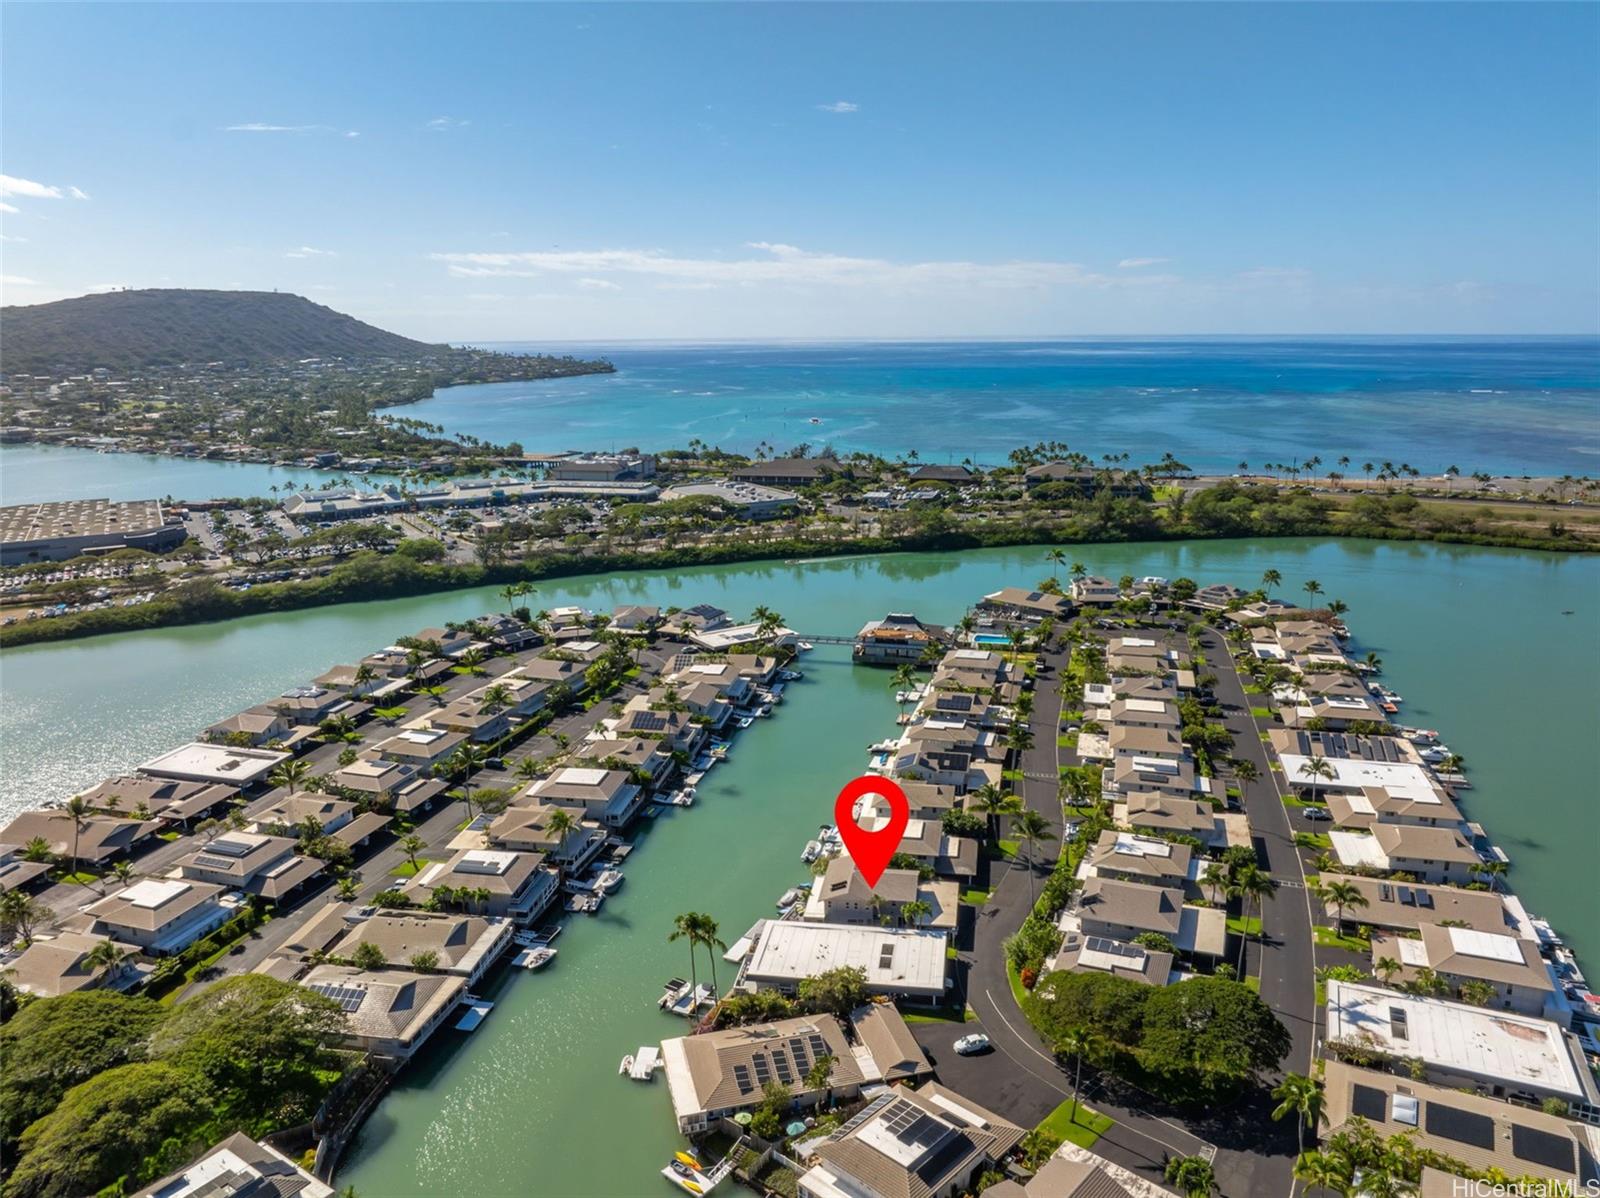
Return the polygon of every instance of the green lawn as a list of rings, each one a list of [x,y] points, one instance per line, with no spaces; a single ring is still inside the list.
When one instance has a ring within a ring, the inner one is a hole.
[[[1296,845],[1303,848],[1322,850],[1331,850],[1331,838],[1326,834],[1301,831],[1295,833],[1294,838]]]
[[[1265,689],[1262,685],[1253,682],[1243,684],[1242,689],[1245,694],[1250,695],[1262,694],[1266,693]]]
[[[930,1008],[922,1007],[901,1011],[902,1016],[907,1024],[944,1022],[949,1023],[964,1023],[977,1018],[970,1008],[957,1008],[947,1005]]]
[[[1226,922],[1227,931],[1237,935],[1257,936],[1261,929],[1261,919],[1258,915],[1247,917],[1229,917]]]
[[[960,901],[966,903],[977,906],[983,906],[991,896],[989,891],[974,888],[970,888],[961,892]]]
[[[1061,1104],[1038,1125],[1038,1130],[1086,1149],[1092,1148],[1099,1138],[1114,1125],[1114,1119],[1095,1111],[1079,1102],[1073,1118],[1073,1102],[1069,1099]]]
[[[1271,719],[1274,713],[1270,708],[1258,706],[1253,706],[1249,709],[1252,717],[1260,719]]]
[[[1013,858],[1017,855],[1021,842],[1017,840],[1000,839],[994,843],[994,849],[997,855],[1008,859]]]
[[[1341,934],[1331,927],[1315,926],[1313,930],[1316,944],[1320,946],[1341,948],[1358,953],[1369,953],[1372,947],[1370,941],[1357,936]]]
[[[415,877],[422,869],[433,863],[427,859],[419,857],[417,865],[413,866],[409,860],[402,862],[391,871],[391,876],[406,878]]]
[[[1291,792],[1286,792],[1281,797],[1283,805],[1294,808],[1301,808],[1313,805],[1295,795]],[[1320,806],[1323,804],[1315,804],[1314,805]]]
[[[1008,960],[1007,965],[1007,975],[1010,988],[1017,1006],[1021,1009],[1026,991],[1023,987],[1019,972]]]
[[[1079,734],[1075,732],[1058,736],[1056,743],[1058,748],[1073,749],[1077,747],[1079,739]]]
[[[89,885],[100,880],[100,876],[92,872],[80,869],[77,873],[69,873],[63,872],[57,876],[57,880],[63,883],[74,883],[80,885]]]

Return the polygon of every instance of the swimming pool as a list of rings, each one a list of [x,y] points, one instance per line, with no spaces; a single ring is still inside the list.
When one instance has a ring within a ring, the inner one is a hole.
[[[986,633],[978,633],[973,635],[972,640],[975,645],[1009,645],[1009,639],[1006,635]]]

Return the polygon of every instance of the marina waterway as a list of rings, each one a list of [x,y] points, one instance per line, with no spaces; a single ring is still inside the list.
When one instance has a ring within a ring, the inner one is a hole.
[[[571,919],[552,967],[487,983],[496,1010],[471,1037],[447,1031],[406,1072],[355,1143],[339,1176],[366,1198],[412,1195],[650,1195],[665,1192],[657,1172],[675,1142],[665,1084],[638,1085],[616,1075],[619,1057],[684,1029],[653,1006],[662,982],[689,969],[686,947],[665,941],[674,915],[689,909],[712,914],[730,943],[805,874],[799,848],[828,817],[837,788],[862,770],[867,744],[892,731],[895,707],[888,673],[851,667],[848,646],[818,645],[780,708],[738,737],[730,761],[707,777],[694,807],[644,822],[624,886],[595,917]],[[1359,653],[1378,652],[1387,683],[1406,697],[1402,719],[1437,730],[1469,763],[1465,808],[1513,858],[1510,885],[1596,968],[1600,946],[1593,893],[1596,789],[1586,753],[1595,726],[1594,665],[1600,653],[1600,559],[1436,545],[1301,540],[1066,546],[1095,573],[1254,583],[1268,567],[1281,571],[1289,597],[1309,578],[1349,605]],[[7,650],[0,660],[0,809],[6,814],[83,788],[190,738],[200,727],[408,632],[504,606],[487,588]],[[715,603],[741,615],[764,602],[802,634],[851,634],[868,619],[899,609],[946,623],[984,592],[1049,575],[1043,547],[766,564],[566,579],[540,585],[533,606]]]
[[[29,444],[0,447],[0,505],[53,502],[90,497],[123,501],[172,497],[177,500],[265,496],[306,487],[321,488],[344,476],[330,471],[181,457],[105,452],[81,448]]]

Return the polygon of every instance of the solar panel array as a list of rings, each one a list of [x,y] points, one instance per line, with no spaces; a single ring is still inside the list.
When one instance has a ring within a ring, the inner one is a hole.
[[[1572,1138],[1517,1124],[1512,1124],[1512,1151],[1517,1158],[1559,1171],[1563,1176],[1572,1176],[1575,1172],[1575,1147]]]
[[[735,1064],[732,1071],[735,1081],[741,1095],[753,1092],[754,1088],[749,1068],[743,1064]]]
[[[1488,1116],[1431,1101],[1426,1106],[1425,1120],[1426,1130],[1429,1134],[1485,1149],[1493,1149],[1495,1142],[1494,1121]]]
[[[1139,947],[1114,940],[1093,936],[1086,938],[1083,948],[1120,957],[1139,958],[1143,956],[1144,950]]]
[[[348,1013],[352,1013],[358,1010],[367,993],[366,988],[333,982],[318,982],[309,984],[310,989],[329,998],[338,1003],[342,1010]]]
[[[667,728],[668,720],[663,716],[653,712],[637,712],[632,718],[631,727],[640,731],[659,731]]]
[[[1384,1091],[1371,1087],[1355,1084],[1352,1089],[1351,1109],[1353,1113],[1369,1120],[1381,1122],[1387,1118],[1387,1097]]]

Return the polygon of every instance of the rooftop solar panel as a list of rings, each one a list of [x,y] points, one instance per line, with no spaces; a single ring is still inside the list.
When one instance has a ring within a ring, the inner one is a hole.
[[[1351,1109],[1353,1113],[1367,1119],[1380,1122],[1386,1119],[1387,1111],[1387,1096],[1383,1091],[1362,1085],[1353,1085]]]
[[[1493,1149],[1495,1141],[1493,1120],[1488,1116],[1430,1101],[1425,1107],[1425,1129],[1429,1134],[1485,1149]]]
[[[743,1064],[736,1064],[733,1068],[733,1075],[741,1095],[749,1093],[754,1090],[749,1068]]]
[[[1574,1141],[1570,1138],[1519,1124],[1512,1124],[1512,1151],[1516,1158],[1558,1171],[1564,1176],[1573,1176],[1576,1169]]]

